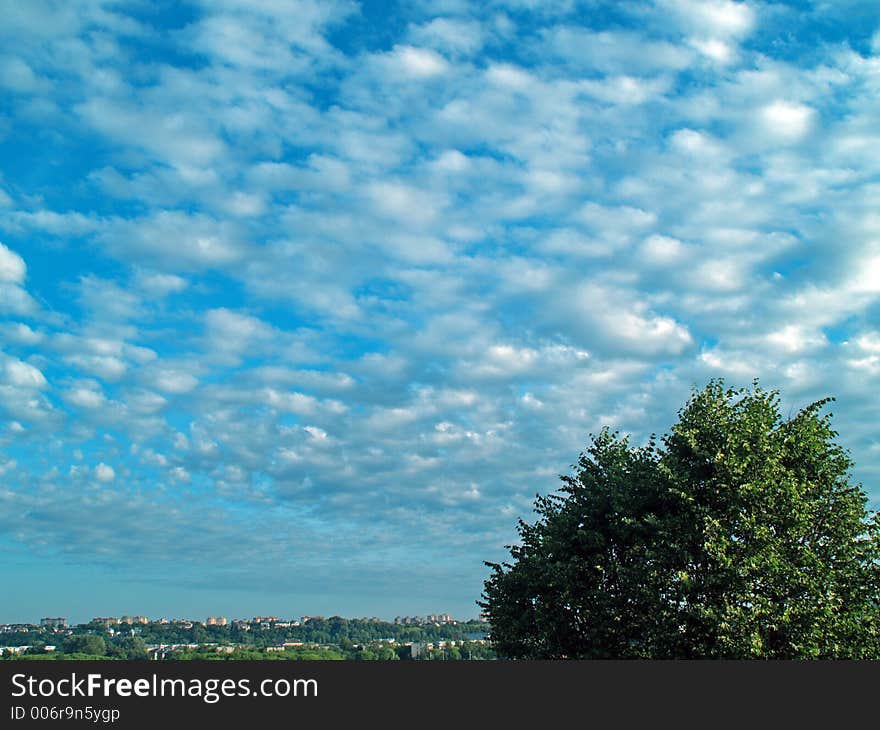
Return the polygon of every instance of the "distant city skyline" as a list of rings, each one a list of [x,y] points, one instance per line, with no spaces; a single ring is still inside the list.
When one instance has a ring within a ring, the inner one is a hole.
[[[48,628],[64,628],[74,626],[82,626],[97,622],[109,626],[134,626],[152,623],[197,623],[207,626],[227,626],[239,623],[263,623],[287,625],[291,623],[304,623],[310,620],[321,620],[337,617],[349,620],[362,620],[401,624],[420,623],[444,623],[465,622],[478,619],[478,616],[456,617],[446,612],[422,615],[400,615],[390,618],[371,616],[346,616],[336,613],[326,615],[268,616],[255,615],[250,617],[238,616],[208,616],[202,617],[165,615],[154,617],[140,615],[102,616],[94,616],[85,620],[70,619],[66,616],[50,617],[41,617],[37,620],[9,621],[0,616],[0,626],[19,625],[38,626]]]
[[[705,0],[414,2],[192,0],[187,3],[0,1],[0,569],[4,620],[63,615],[79,620],[134,611],[147,615],[394,615],[443,611],[474,617],[489,562],[505,560],[519,518],[531,519],[534,496],[555,490],[593,434],[606,425],[641,443],[668,428],[691,391],[714,377],[781,390],[784,414],[831,394],[833,422],[875,509],[880,505],[880,226],[878,222],[880,11],[878,3]]]

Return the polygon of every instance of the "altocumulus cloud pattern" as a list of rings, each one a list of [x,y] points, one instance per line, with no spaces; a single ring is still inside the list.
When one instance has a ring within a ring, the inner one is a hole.
[[[880,372],[880,12],[875,3],[734,2],[727,0],[348,2],[332,0],[217,0],[185,3],[4,1],[0,5],[0,411],[0,561],[17,585],[7,620],[44,610],[193,612],[257,610],[257,605],[354,614],[446,610],[474,616],[486,559],[499,559],[536,492],[553,489],[591,433],[606,424],[642,438],[669,425],[691,388],[713,377],[780,388],[791,409],[828,394],[837,396],[834,421],[876,506],[880,473],[877,396]]]

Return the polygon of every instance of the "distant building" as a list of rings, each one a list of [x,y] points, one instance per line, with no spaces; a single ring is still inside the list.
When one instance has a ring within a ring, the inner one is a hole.
[[[256,616],[252,618],[251,623],[255,624],[266,625],[273,625],[279,621],[278,617],[272,616]]]
[[[0,655],[7,654],[22,654],[30,648],[27,644],[23,646],[0,646]]]
[[[49,617],[45,617],[40,619],[40,626],[48,628],[66,628],[67,624],[67,619],[62,617],[57,617],[53,618]]]
[[[443,613],[439,614],[429,614],[427,617],[427,622],[430,623],[444,624],[445,623],[452,623],[453,619],[449,613]]]
[[[114,626],[118,626],[120,623],[120,619],[113,617],[97,617],[92,619],[91,623],[102,625],[106,627]]]
[[[218,617],[208,616],[204,625],[209,626],[227,626],[227,618],[223,617]]]

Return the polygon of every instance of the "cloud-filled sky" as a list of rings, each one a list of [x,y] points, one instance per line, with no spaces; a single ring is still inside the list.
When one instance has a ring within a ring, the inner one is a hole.
[[[691,390],[713,377],[781,389],[787,410],[833,394],[834,423],[876,508],[880,492],[880,6],[866,2],[734,2],[730,0],[515,0],[384,3],[341,0],[216,0],[196,2],[1,0],[0,53],[0,560],[5,586],[0,622],[58,614],[85,621],[95,615],[412,614],[439,611],[474,617],[487,561],[500,559],[537,492],[553,491],[594,432],[607,424],[640,440],[667,429]]]

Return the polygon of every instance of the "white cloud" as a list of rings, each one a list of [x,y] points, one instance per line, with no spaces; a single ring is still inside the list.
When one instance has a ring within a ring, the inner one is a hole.
[[[266,325],[258,319],[252,316],[243,314],[224,308],[209,310],[205,316],[206,326],[210,333],[211,337],[223,342],[235,342],[246,341],[268,335],[269,331]]]
[[[473,362],[468,361],[464,364],[467,378],[474,377],[508,378],[520,376],[533,377],[545,376],[549,369],[566,369],[575,368],[589,360],[589,353],[566,345],[545,345],[539,348],[523,347],[505,343],[491,345],[479,354],[479,359]]]
[[[6,381],[12,385],[20,388],[33,389],[39,389],[47,387],[47,382],[42,372],[34,366],[16,359],[10,359],[5,362]]]
[[[693,47],[704,55],[720,63],[729,63],[734,59],[736,52],[734,48],[728,43],[722,40],[715,38],[702,39],[698,38],[690,40]]]
[[[401,46],[395,48],[391,55],[395,64],[399,66],[405,75],[421,78],[426,78],[442,74],[447,70],[448,64],[440,54],[430,49],[407,46]]]
[[[845,362],[852,369],[864,372],[871,376],[880,375],[880,333],[872,331],[862,333],[852,341],[847,341],[843,343]]]
[[[68,390],[63,393],[64,399],[69,403],[80,408],[90,410],[101,409],[107,405],[107,401],[103,393],[98,386],[95,384],[81,387],[76,387]]]
[[[127,394],[125,400],[126,405],[133,411],[142,414],[153,414],[163,409],[168,403],[167,399],[157,393],[144,389],[136,389]]]
[[[776,331],[769,334],[765,337],[766,343],[774,349],[780,349],[790,353],[800,353],[806,350],[822,347],[828,344],[828,340],[823,333],[810,330],[802,326],[796,325],[787,325]]]
[[[225,145],[211,129],[206,119],[189,112],[168,113],[163,109],[133,102],[95,96],[76,106],[75,110],[82,120],[97,132],[121,143],[133,144],[142,148],[162,163],[174,166],[209,166],[225,153]]]
[[[181,270],[195,270],[203,268],[229,265],[243,258],[246,248],[234,223],[230,221],[219,221],[205,214],[187,214],[179,211],[159,210],[142,219],[115,219],[101,226],[97,237],[111,254],[125,261],[155,266],[162,264],[175,269],[174,276]]]
[[[138,271],[136,279],[137,286],[147,293],[156,296],[160,297],[181,292],[185,290],[187,286],[187,281],[183,277],[173,274]]]
[[[10,56],[0,57],[0,85],[14,92],[27,93],[34,93],[45,92],[49,86],[46,80],[39,77],[27,63],[20,58]]]
[[[94,470],[95,478],[99,481],[106,484],[114,481],[116,474],[115,470],[110,466],[102,462],[97,465]]]
[[[746,278],[745,262],[735,257],[723,257],[707,260],[694,267],[687,277],[693,281],[695,286],[713,291],[728,292],[739,290],[745,285]]]
[[[486,79],[490,84],[507,88],[514,90],[526,90],[533,86],[536,82],[533,76],[526,70],[507,63],[492,64],[486,71]]]
[[[19,284],[24,281],[26,270],[26,266],[24,260],[16,253],[0,242],[0,282],[15,284]]]
[[[174,466],[170,471],[171,476],[173,480],[178,482],[185,483],[191,483],[191,476],[189,472],[184,468],[180,466]]]
[[[869,253],[857,262],[856,274],[848,281],[846,287],[851,292],[857,294],[876,294],[880,293],[880,255]]]
[[[266,347],[274,344],[276,338],[271,327],[255,317],[225,308],[211,309],[205,315],[205,337],[208,347],[221,362],[237,363],[245,356],[255,356],[263,352]]]
[[[756,18],[755,11],[748,3],[729,0],[660,0],[659,6],[671,12],[685,28],[696,34],[704,34],[710,37],[729,38],[727,37],[740,38],[749,33],[754,26]]]
[[[685,245],[679,240],[671,237],[654,234],[645,239],[641,245],[641,252],[645,261],[651,264],[663,266],[672,264],[681,261],[686,251]]]
[[[158,367],[158,369],[152,371],[147,377],[150,382],[159,390],[171,394],[181,394],[190,392],[198,385],[199,381],[192,373],[179,369]]]
[[[317,427],[311,426],[306,426],[302,428],[314,439],[318,441],[326,441],[328,437],[327,432]]]
[[[733,62],[738,56],[737,44],[751,32],[756,23],[756,14],[750,3],[728,0],[660,0],[658,7],[669,14],[688,35],[688,44],[711,61],[724,65]]]
[[[445,204],[444,196],[434,193],[429,193],[400,182],[389,181],[371,184],[367,191],[371,201],[381,213],[391,218],[417,226],[431,222],[442,210]]]
[[[37,304],[23,288],[0,283],[0,311],[4,311],[21,316],[32,316],[38,309]]]
[[[451,53],[472,54],[482,46],[486,32],[483,26],[477,21],[453,18],[439,17],[418,26],[410,28],[409,35],[415,42]]]
[[[797,141],[809,132],[813,123],[814,111],[809,107],[802,104],[783,101],[776,101],[760,109],[762,127],[772,136],[782,140],[791,141]]]
[[[229,198],[228,208],[234,215],[242,217],[252,217],[257,216],[266,211],[266,204],[264,199],[257,195],[237,191]]]
[[[624,106],[639,105],[662,98],[668,88],[668,82],[664,79],[646,79],[625,75],[606,77],[599,81],[588,80],[580,82],[579,87],[584,93],[602,101]]]
[[[42,209],[34,212],[24,211],[14,211],[7,215],[8,225],[14,229],[20,228],[44,231],[54,236],[65,237],[86,235],[96,230],[99,226],[100,222],[87,215],[77,212],[59,213],[55,211]]]
[[[3,326],[3,331],[4,337],[11,341],[31,346],[41,343],[46,337],[42,332],[34,330],[26,324],[19,322],[14,323],[9,323]]]
[[[116,357],[98,356],[73,356],[66,358],[67,362],[86,372],[93,374],[107,380],[117,380],[125,374],[127,367],[123,361]]]
[[[667,354],[679,355],[693,344],[694,340],[686,325],[673,317],[656,312],[645,302],[635,298],[624,290],[592,283],[582,283],[559,294],[555,299],[553,309],[548,311],[553,325],[558,327],[561,322],[568,322],[580,342],[594,350],[610,353],[628,353],[634,356]]]
[[[692,61],[693,53],[680,45],[663,40],[647,38],[644,34],[632,31],[612,30],[596,31],[586,27],[563,25],[546,28],[542,32],[545,44],[542,50],[545,56],[562,59],[569,68],[578,69],[582,67],[594,71],[599,70],[613,74],[625,72],[636,75],[651,75],[670,70],[678,70],[688,67]]]
[[[860,336],[856,338],[855,343],[858,347],[867,352],[873,354],[880,355],[880,333],[873,331],[861,334]]]

